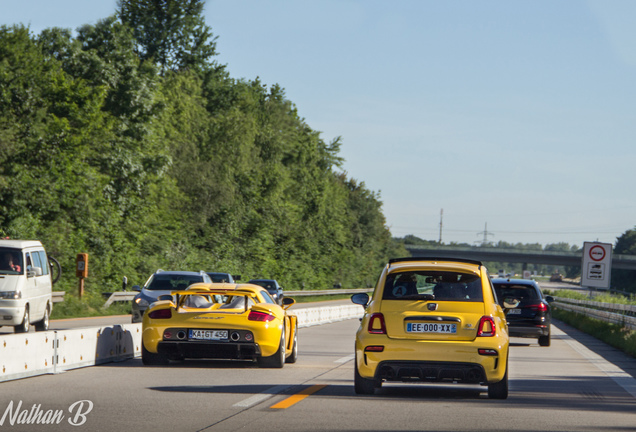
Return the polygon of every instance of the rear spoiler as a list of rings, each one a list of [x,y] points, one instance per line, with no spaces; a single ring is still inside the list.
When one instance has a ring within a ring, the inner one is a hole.
[[[403,262],[426,261],[456,262],[468,263],[477,265],[481,266],[484,264],[480,261],[460,258],[436,257],[421,256],[419,257],[413,257],[395,258],[389,260],[389,267],[394,263]]]

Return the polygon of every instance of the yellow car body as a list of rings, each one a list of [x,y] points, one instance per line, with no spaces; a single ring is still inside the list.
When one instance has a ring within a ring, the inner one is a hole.
[[[256,359],[261,367],[283,367],[284,362],[291,363],[295,362],[298,354],[297,317],[286,310],[295,302],[290,297],[279,307],[263,287],[247,284],[225,284],[195,283],[186,290],[170,292],[171,300],[161,299],[151,304],[143,318],[142,327],[142,360],[145,365],[167,364],[169,360],[192,358],[238,360]]]
[[[508,396],[508,356],[509,338],[504,310],[499,304],[486,269],[479,261],[435,258],[405,258],[391,260],[382,272],[371,298],[365,294],[358,294],[352,297],[352,302],[365,306],[365,312],[356,335],[355,352],[355,392],[370,395],[386,381],[477,384],[487,386],[489,397],[503,399]]]

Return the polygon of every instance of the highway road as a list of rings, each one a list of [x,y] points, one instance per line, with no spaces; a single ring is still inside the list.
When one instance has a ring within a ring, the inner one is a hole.
[[[510,366],[510,397],[505,401],[489,400],[480,387],[400,384],[386,385],[374,396],[357,396],[353,390],[353,342],[358,320],[353,320],[300,329],[300,355],[297,363],[285,365],[284,369],[260,369],[248,362],[187,361],[163,367],[144,367],[139,359],[73,370],[57,375],[46,375],[2,383],[0,399],[0,430],[21,431],[112,431],[116,430],[155,431],[532,431],[636,431],[636,361],[561,323],[553,325],[552,347],[541,347],[532,339],[512,339]],[[62,420],[59,424],[17,424],[42,412],[40,419],[53,418]]]

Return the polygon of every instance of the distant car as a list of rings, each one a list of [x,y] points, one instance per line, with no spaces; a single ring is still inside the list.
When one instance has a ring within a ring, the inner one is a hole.
[[[247,283],[257,285],[262,287],[266,289],[269,293],[279,305],[282,304],[282,300],[284,296],[283,287],[280,286],[276,280],[272,279],[252,279]]]
[[[213,283],[228,283],[233,284],[237,281],[240,280],[240,276],[234,276],[229,273],[221,272],[207,272],[208,275],[211,279]]]
[[[175,291],[172,298],[155,302],[144,316],[142,327],[142,360],[145,366],[166,364],[171,360],[194,359],[257,360],[259,367],[282,368],[285,363],[295,363],[298,355],[297,317],[286,310],[295,303],[292,298],[286,298],[282,306],[276,305],[266,290],[259,286],[249,285],[235,285],[232,290],[226,285],[221,287],[217,284],[202,283],[193,285],[184,291]]]
[[[371,394],[385,382],[427,382],[487,386],[489,399],[506,399],[508,395],[508,367],[509,339],[504,311],[498,303],[486,268],[480,261],[439,258],[403,258],[390,260],[381,274],[371,298],[365,293],[352,295],[352,301],[366,308],[356,335],[354,373],[354,391],[360,394]]]
[[[550,346],[551,304],[554,298],[550,296],[544,297],[539,286],[536,281],[524,279],[493,279],[492,281],[498,298],[502,305],[506,299],[516,299],[520,302],[517,307],[508,310],[506,316],[510,335],[516,337],[537,338],[540,346]]]
[[[141,289],[138,285],[133,286],[132,290],[140,292],[134,297],[132,304],[132,322],[134,323],[142,321],[144,313],[151,303],[155,302],[160,295],[169,294],[173,291],[186,289],[190,284],[204,282],[211,283],[211,280],[207,273],[202,271],[198,272],[188,271],[171,271],[157,270],[147,281]]]

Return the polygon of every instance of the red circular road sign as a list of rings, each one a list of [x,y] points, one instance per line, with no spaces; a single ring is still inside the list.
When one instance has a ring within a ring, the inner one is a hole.
[[[606,254],[604,247],[599,245],[594,245],[596,246],[591,247],[589,251],[589,255],[592,260],[597,261],[601,261],[605,258]]]

